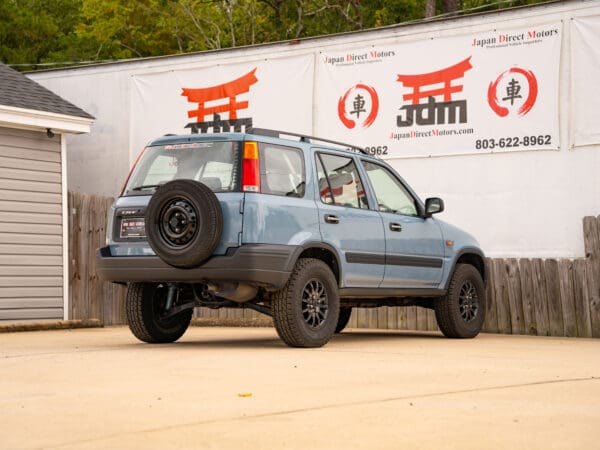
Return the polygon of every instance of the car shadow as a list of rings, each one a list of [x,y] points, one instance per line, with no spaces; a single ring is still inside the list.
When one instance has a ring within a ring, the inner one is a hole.
[[[364,329],[360,330],[354,329],[345,330],[341,333],[334,336],[334,339],[339,342],[353,342],[378,340],[403,339],[446,339],[440,332],[409,331],[405,330],[386,330]]]
[[[149,349],[164,348],[174,347],[180,349],[209,349],[213,348],[224,349],[267,349],[280,348],[285,349],[289,348],[284,342],[277,337],[275,333],[272,337],[256,336],[250,336],[243,338],[227,338],[217,339],[213,337],[209,337],[205,340],[195,335],[193,340],[184,336],[180,341],[168,344],[147,344],[139,342],[128,344],[140,348],[145,347]],[[334,335],[330,342],[339,345],[360,343],[365,342],[399,340],[405,341],[419,339],[446,339],[440,332],[429,332],[398,330],[346,329],[341,333]],[[323,349],[328,349],[326,345]]]
[[[254,337],[230,339],[226,339],[188,340],[183,340],[176,343],[174,345],[185,347],[220,348],[229,348],[234,349],[251,348],[255,349],[264,348],[268,348],[287,347],[277,336],[268,338],[260,337]]]
[[[204,348],[205,349],[215,348],[224,349],[242,349],[246,348],[251,349],[268,349],[281,347],[285,349],[286,345],[277,336],[271,337],[254,337],[229,339],[225,338],[221,339],[217,339],[208,337],[205,340],[195,335],[193,339],[184,337],[180,340],[173,343],[154,344],[137,341],[124,345],[127,347],[136,347],[140,349],[146,348],[155,350],[159,348],[196,349]]]

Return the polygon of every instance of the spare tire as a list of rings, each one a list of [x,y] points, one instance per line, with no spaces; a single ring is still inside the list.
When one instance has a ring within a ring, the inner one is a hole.
[[[145,223],[147,239],[152,249],[163,261],[172,266],[182,268],[190,268],[198,266],[208,259],[213,253],[221,238],[223,226],[223,217],[220,204],[214,192],[204,184],[193,180],[179,179],[167,183],[157,188],[147,207],[145,214]]]

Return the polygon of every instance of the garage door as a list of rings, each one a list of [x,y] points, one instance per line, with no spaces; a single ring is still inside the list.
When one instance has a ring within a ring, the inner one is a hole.
[[[0,127],[0,322],[57,319],[63,319],[62,236],[61,169],[60,137],[47,138],[46,133],[4,128]]]

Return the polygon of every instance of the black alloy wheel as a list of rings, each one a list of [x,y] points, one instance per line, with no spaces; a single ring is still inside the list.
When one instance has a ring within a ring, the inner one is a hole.
[[[448,289],[446,296],[436,300],[434,306],[436,318],[439,328],[446,337],[455,338],[471,338],[476,336],[480,331],[485,320],[486,298],[485,285],[481,275],[475,267],[469,264],[457,264]]]
[[[321,260],[309,258],[301,258],[297,263],[287,283],[283,288],[272,295],[272,309],[274,325],[279,336],[286,344],[292,347],[320,347],[327,343],[334,334],[338,322],[339,308],[339,297],[337,281],[329,266]]]
[[[310,279],[304,287],[302,297],[302,314],[307,325],[313,329],[317,329],[325,323],[328,315],[328,299],[326,290],[324,284],[318,279]]]
[[[475,320],[479,309],[479,300],[475,286],[471,281],[467,280],[463,284],[460,289],[459,296],[459,307],[461,316],[466,323]]]

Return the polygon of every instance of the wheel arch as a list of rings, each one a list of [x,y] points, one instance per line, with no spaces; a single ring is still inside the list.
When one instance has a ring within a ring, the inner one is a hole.
[[[321,260],[331,269],[336,279],[339,287],[341,285],[342,275],[342,267],[340,258],[335,248],[328,244],[321,242],[309,242],[302,245],[294,261],[294,266],[300,258],[312,258]]]
[[[445,289],[448,289],[450,281],[455,270],[457,264],[468,264],[476,268],[480,274],[483,280],[485,285],[487,285],[488,270],[485,257],[482,251],[477,248],[473,247],[471,248],[464,248],[459,252],[454,260],[451,271],[449,273],[448,279],[446,283]]]

